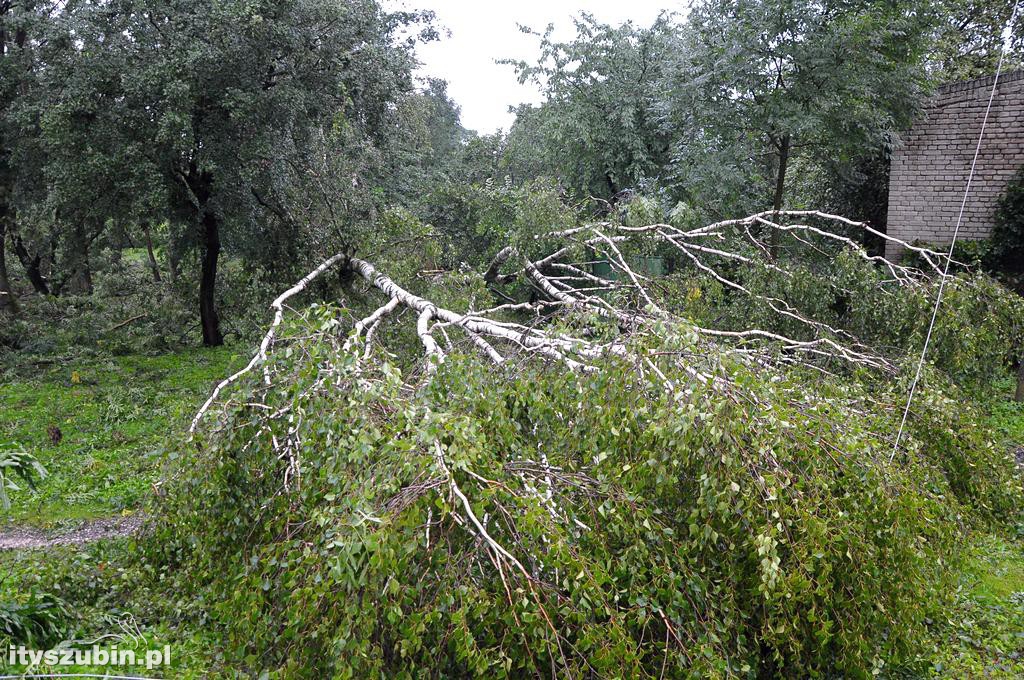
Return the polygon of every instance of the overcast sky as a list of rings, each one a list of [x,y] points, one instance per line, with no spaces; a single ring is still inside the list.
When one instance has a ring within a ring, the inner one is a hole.
[[[574,35],[572,17],[583,11],[593,14],[599,21],[616,25],[630,19],[639,26],[650,26],[661,10],[681,11],[684,3],[670,0],[514,0],[510,2],[481,0],[385,0],[386,9],[430,9],[435,11],[440,25],[452,33],[439,41],[418,47],[418,56],[423,65],[418,75],[441,77],[449,82],[449,94],[461,107],[463,126],[481,133],[491,133],[500,128],[507,129],[514,118],[507,108],[524,102],[537,103],[542,99],[535,86],[518,84],[513,66],[495,64],[495,60],[507,58],[534,61],[539,54],[537,37],[520,33],[516,24],[523,24],[541,32],[550,22],[555,25],[557,39],[569,39]]]

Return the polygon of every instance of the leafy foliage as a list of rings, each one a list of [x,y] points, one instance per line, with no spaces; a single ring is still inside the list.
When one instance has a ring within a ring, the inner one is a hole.
[[[166,477],[154,490],[152,535],[140,546],[97,546],[45,556],[2,555],[0,635],[37,646],[108,625],[124,610],[139,611],[145,625],[183,637],[201,628],[205,655],[224,673],[289,677],[421,676],[810,677],[971,673],[1013,668],[1016,572],[997,563],[976,593],[963,579],[980,557],[961,550],[973,530],[1020,537],[1021,474],[1004,440],[1020,431],[1016,410],[1002,404],[990,430],[987,400],[1023,347],[1023,303],[990,279],[964,272],[950,280],[902,448],[893,450],[910,367],[928,326],[935,287],[914,279],[900,287],[856,249],[824,250],[797,231],[764,245],[763,220],[699,236],[735,255],[712,274],[667,245],[632,237],[649,224],[690,230],[702,217],[772,203],[839,205],[880,227],[888,150],[932,81],[979,73],[991,65],[1004,8],[957,0],[893,3],[702,0],[684,23],[667,13],[649,27],[608,26],[582,14],[568,42],[543,33],[536,64],[517,63],[521,77],[544,83],[545,103],[520,107],[511,131],[480,137],[463,128],[443,80],[413,80],[414,44],[435,37],[430,13],[386,12],[376,0],[0,2],[0,357],[0,501],[14,518],[44,523],[132,509],[148,495],[162,451]],[[215,421],[195,439],[165,439],[212,380],[236,360],[227,353],[177,352],[183,344],[253,338],[267,301],[308,262],[345,247],[344,263],[370,256],[431,305],[473,310],[511,303],[495,315],[505,334],[498,368],[463,354],[458,325],[421,311],[419,319],[446,340],[447,362],[422,362],[420,328],[386,321],[365,331],[366,354],[345,347],[340,327],[377,309],[350,269],[310,285],[313,296],[345,303],[313,306],[287,325],[268,359],[216,401]],[[523,284],[476,276],[501,251],[532,259],[552,244],[551,228],[565,228],[578,262]],[[623,342],[624,353],[592,354],[593,371],[567,372],[514,344],[539,328],[554,342]],[[602,285],[609,249],[583,241],[582,202],[591,196],[620,253],[619,282],[635,262],[653,297]],[[835,339],[876,349],[892,380],[833,356],[783,366],[795,353]],[[650,334],[633,334],[625,317],[561,313],[585,289],[604,307],[667,310]],[[1013,265],[1018,258],[1021,179],[1006,197],[994,252]],[[719,346],[692,326],[783,334],[798,341],[743,359],[760,338]],[[708,362],[713,373],[694,381],[677,357]],[[202,328],[190,322],[199,281]],[[654,374],[629,359],[634,348],[650,359]],[[6,491],[39,481],[33,496]],[[372,359],[370,334],[388,350]]]
[[[992,447],[969,413],[960,414],[938,391],[929,390],[911,432],[913,465],[888,464],[897,413],[866,404],[898,403],[901,386],[872,387],[731,369],[749,397],[724,395],[711,387],[678,397],[652,388],[629,364],[610,359],[598,373],[577,375],[526,361],[496,374],[475,360],[450,355],[429,385],[410,392],[399,366],[384,362],[369,371],[326,341],[337,310],[319,307],[295,325],[286,351],[270,358],[278,388],[267,393],[267,409],[289,409],[289,423],[260,420],[246,403],[255,383],[241,389],[195,454],[183,449],[175,465],[210,473],[176,476],[164,505],[165,518],[149,549],[193,583],[209,583],[202,600],[212,607],[236,664],[284,674],[517,676],[553,667],[568,675],[677,676],[859,674],[919,662],[930,620],[947,602],[947,579],[964,524],[1012,521],[1020,507],[1021,487],[1010,460]],[[464,508],[448,488],[441,465],[450,470],[492,538],[521,560],[529,577],[503,566],[460,518]],[[274,442],[295,442],[293,485],[282,491],[281,477],[288,468]],[[666,329],[662,351],[689,352],[689,336]]]
[[[912,3],[880,5],[869,2],[850,2],[830,8],[814,2],[728,0],[699,3],[689,17],[686,49],[677,51],[679,66],[673,70],[676,95],[673,110],[675,127],[696,127],[703,136],[682,140],[676,151],[679,158],[677,173],[687,186],[702,186],[701,204],[709,203],[703,197],[723,198],[758,186],[761,192],[751,197],[763,207],[774,192],[776,203],[785,188],[787,159],[798,152],[808,154],[825,166],[846,164],[889,143],[899,130],[908,125],[920,101],[925,79],[918,54],[927,28]],[[742,187],[723,194],[719,187],[722,178]],[[731,170],[722,177],[708,174],[724,165]],[[759,45],[753,55],[746,46]],[[756,162],[767,155],[768,164]]]
[[[639,28],[628,22],[617,28],[602,24],[585,12],[575,22],[576,36],[571,42],[559,43],[552,38],[553,26],[541,36],[539,64],[515,63],[521,81],[532,80],[543,86],[547,100],[537,113],[520,110],[515,126],[539,126],[542,144],[532,146],[534,153],[545,154],[557,176],[582,195],[610,196],[653,179],[667,165],[671,134],[660,122],[667,54],[675,47],[676,25],[670,16],[662,14],[650,28]],[[523,130],[513,127],[513,136]]]
[[[67,605],[63,600],[51,594],[33,592],[25,602],[21,603],[0,602],[0,641],[10,644],[23,645],[42,650],[63,639],[67,630],[68,622],[72,617]]]
[[[453,269],[466,262],[478,269],[485,268],[490,258],[510,241],[530,253],[537,248],[534,237],[550,229],[551,225],[575,223],[577,215],[572,205],[567,205],[557,188],[551,181],[542,179],[517,186],[511,182],[488,181],[468,186],[454,184],[438,187],[427,199],[423,212],[425,221],[436,227],[445,240],[445,265]]]
[[[936,0],[930,4],[935,17],[934,44],[928,57],[929,67],[937,81],[946,82],[994,75],[1004,43],[1004,32],[1013,13],[1013,3],[993,3],[975,0]],[[1024,28],[1019,19],[1013,26],[1004,63],[1004,72],[1020,67],[1024,62]]]
[[[988,258],[992,267],[1008,276],[1017,280],[1018,285],[1024,284],[1024,166],[1022,166],[1011,180],[999,202],[995,216],[995,221],[991,237],[991,251]]]
[[[201,3],[187,0],[144,0],[126,3],[64,3],[44,9],[41,3],[4,3],[4,21],[24,22],[30,39],[11,46],[8,30],[2,31],[5,73],[10,72],[18,94],[0,111],[5,139],[0,195],[0,242],[7,248],[7,234],[38,294],[92,293],[96,251],[102,247],[122,248],[132,233],[150,240],[149,224],[166,224],[172,273],[185,253],[198,252],[202,263],[197,270],[204,343],[222,343],[216,291],[221,250],[271,278],[290,276],[307,249],[334,248],[357,237],[356,224],[371,221],[383,194],[401,195],[403,187],[389,184],[385,165],[397,157],[387,139],[403,128],[409,104],[397,118],[395,107],[413,92],[411,46],[433,36],[430,13],[385,12],[372,0],[338,4],[318,1]],[[429,162],[426,152],[402,159],[406,167]]]
[[[46,471],[36,458],[22,446],[16,445],[0,447],[0,508],[6,511],[12,506],[7,492],[21,490],[15,479],[20,479],[33,490],[37,481],[46,477]]]

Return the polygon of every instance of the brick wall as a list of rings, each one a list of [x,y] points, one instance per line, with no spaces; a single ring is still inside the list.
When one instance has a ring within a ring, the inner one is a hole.
[[[888,234],[908,242],[949,243],[955,228],[994,76],[944,85],[927,104],[921,118],[904,136],[904,142],[892,158],[888,212]],[[987,237],[991,230],[996,202],[1019,167],[1024,165],[1024,69],[1000,76],[959,234],[958,239],[979,239]],[[899,249],[889,244],[886,254],[890,259],[899,256]]]

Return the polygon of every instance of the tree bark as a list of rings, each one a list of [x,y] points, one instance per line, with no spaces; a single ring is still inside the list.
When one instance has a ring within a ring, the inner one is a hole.
[[[17,298],[10,284],[6,264],[6,225],[4,221],[4,216],[0,212],[0,312],[5,312],[15,315],[19,314],[20,310]],[[4,209],[0,206],[0,210]]]
[[[91,264],[89,256],[89,252],[86,248],[82,254],[79,272],[79,286],[81,294],[88,295],[92,295],[94,291],[93,281],[91,274]]]
[[[51,292],[45,276],[43,276],[40,266],[41,262],[41,258],[38,254],[31,256],[28,251],[19,235],[12,233],[12,242],[13,248],[21,263],[35,291],[40,295],[49,296]]]
[[[83,295],[92,295],[93,291],[93,284],[91,274],[91,265],[88,248],[84,244],[76,259],[75,269],[71,279],[71,289],[74,294]]]
[[[90,249],[93,238],[89,238],[85,225],[80,224],[73,229],[71,246],[65,266],[68,270],[66,277],[57,285],[52,288],[56,292],[62,292],[66,289],[75,295],[91,295],[93,291],[93,284],[91,274]]]
[[[161,283],[161,275],[159,265],[155,256],[151,234],[150,226],[148,221],[143,223],[143,227],[148,258],[153,277],[155,283]]]
[[[1022,357],[1018,366],[1017,379],[1017,383],[1015,395],[1015,401],[1020,402],[1024,402],[1024,357]]]
[[[777,146],[779,153],[779,159],[773,203],[773,210],[777,212],[781,210],[783,202],[785,186],[785,178],[788,166],[791,144],[791,138],[789,133],[785,133],[781,138]],[[777,260],[780,234],[778,229],[773,229],[771,236],[770,251],[771,259]]]
[[[180,267],[181,253],[173,235],[168,239],[167,246],[167,250],[168,270],[170,282],[173,284],[177,283]]]
[[[215,294],[218,260],[221,247],[219,232],[219,220],[207,204],[205,205],[201,217],[202,242],[200,292],[200,312],[204,346],[223,346],[223,336],[220,329],[220,322],[215,300]]]
[[[608,198],[611,198],[618,193],[618,189],[616,184],[612,177],[611,172],[605,172],[604,177],[608,188],[610,193]]]
[[[200,277],[199,296],[200,318],[204,346],[223,346],[224,339],[220,327],[220,321],[216,306],[216,284],[219,254],[221,249],[220,232],[220,221],[212,205],[213,179],[209,172],[199,170],[194,164],[190,164],[187,174],[181,172],[180,177],[188,193],[188,203],[194,216],[192,228],[197,230],[200,252]]]

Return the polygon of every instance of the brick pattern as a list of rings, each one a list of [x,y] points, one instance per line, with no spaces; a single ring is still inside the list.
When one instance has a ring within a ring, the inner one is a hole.
[[[990,76],[942,86],[926,105],[922,116],[907,133],[892,159],[888,213],[888,234],[910,243],[918,241],[936,244],[949,244],[955,228],[994,77]],[[1000,75],[958,239],[985,239],[991,232],[996,203],[1014,174],[1024,162],[1024,69]],[[885,255],[891,259],[899,256],[899,249],[889,244]]]

